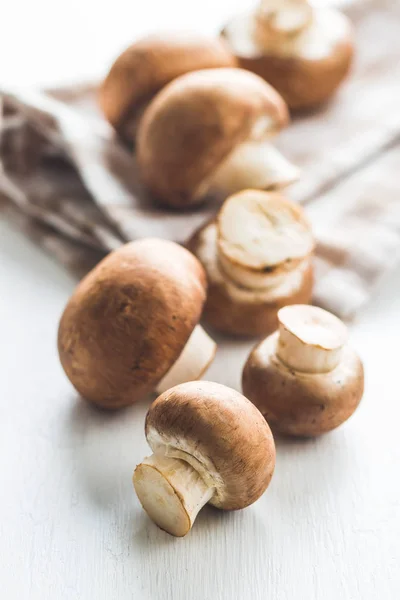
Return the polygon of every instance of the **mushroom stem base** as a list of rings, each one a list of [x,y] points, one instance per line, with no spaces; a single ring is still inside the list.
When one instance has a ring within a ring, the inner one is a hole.
[[[241,144],[232,152],[218,168],[209,182],[210,191],[215,190],[227,196],[245,189],[256,189],[267,190],[284,188],[298,179],[300,170],[291,163],[267,141],[249,141]]]
[[[133,482],[138,497],[144,509],[155,524],[170,534],[179,537],[186,535],[190,530],[200,509],[210,500],[214,492],[214,488],[207,485],[196,470],[186,462],[182,460],[153,454],[138,465],[134,473]]]
[[[216,344],[204,330],[200,325],[197,325],[177,360],[156,387],[156,391],[160,394],[176,385],[190,381],[199,379],[207,369],[215,356],[216,348]]]

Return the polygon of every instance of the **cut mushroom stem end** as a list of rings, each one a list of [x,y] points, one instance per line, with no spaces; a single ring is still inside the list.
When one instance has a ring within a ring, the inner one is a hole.
[[[178,537],[185,536],[191,529],[199,511],[213,496],[214,488],[207,485],[200,475],[190,464],[183,460],[154,454],[147,458],[136,468],[133,478],[134,486],[139,499],[144,509],[155,524],[168,533]]]
[[[194,329],[189,339],[178,358],[156,387],[156,391],[160,394],[172,387],[176,385],[201,378],[214,358],[217,347],[215,343],[199,324]]]
[[[217,169],[208,184],[210,191],[216,191],[226,196],[248,188],[269,190],[282,189],[293,183],[299,178],[300,170],[290,162],[267,140],[251,140],[240,144],[223,162]]]
[[[276,0],[265,0],[261,2],[258,12],[258,15],[261,25],[268,31],[276,32],[282,35],[294,35],[300,32],[308,26],[312,20],[312,8],[308,0],[287,0],[276,2]]]
[[[339,319],[327,311],[313,306],[299,305],[283,307],[278,313],[279,327],[279,334],[277,344],[277,355],[282,362],[296,371],[310,373],[323,373],[331,371],[339,364],[343,347],[347,340],[347,328]]]
[[[310,227],[297,206],[284,199],[280,194],[263,192],[255,190],[246,190],[228,198],[222,207],[217,218],[218,234],[218,260],[221,268],[232,281],[245,288],[257,290],[270,288],[282,282],[288,274],[302,264],[313,251],[314,242]]]

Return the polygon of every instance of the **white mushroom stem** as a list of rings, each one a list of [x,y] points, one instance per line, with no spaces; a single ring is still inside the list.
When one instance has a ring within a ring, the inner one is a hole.
[[[152,520],[162,529],[173,535],[180,537],[186,535],[190,530],[200,509],[212,498],[215,489],[207,485],[200,475],[190,464],[183,460],[153,454],[145,459],[136,469],[133,478],[134,486],[139,499],[144,509]]]
[[[303,268],[313,250],[314,241],[311,229],[300,208],[276,193],[270,193],[254,190],[246,190],[227,199],[220,210],[217,220],[218,237],[217,244],[218,262],[223,272],[235,283],[245,288],[257,290],[271,288],[280,284],[298,267]]]
[[[229,257],[225,256],[219,246],[218,251],[218,262],[221,269],[225,275],[227,275],[230,280],[242,287],[253,290],[265,290],[279,285],[288,278],[288,274],[292,274],[295,270],[275,274],[272,272],[262,272],[256,270],[252,271],[243,266],[234,263]],[[298,265],[303,272],[304,269],[304,264]]]
[[[240,45],[249,44],[249,36],[257,52],[262,51],[278,56],[294,56],[300,59],[315,60],[321,60],[330,56],[337,44],[342,40],[351,37],[351,26],[346,16],[333,8],[323,7],[316,8],[304,0],[266,0],[256,14],[252,27],[243,27],[239,22],[236,28],[236,37],[239,33]]]
[[[299,176],[299,169],[291,163],[266,140],[257,140],[242,143],[230,154],[217,169],[207,184],[210,191],[217,191],[227,196],[239,191],[250,188],[257,189],[280,189],[285,187],[297,180]]]
[[[342,349],[347,339],[347,330],[344,324],[336,317],[330,313],[317,307],[302,305],[286,306],[278,312],[279,328],[279,334],[277,342],[277,357],[290,368],[296,371],[310,373],[326,373],[337,367],[340,361]]]
[[[260,4],[259,13],[260,23],[268,28],[281,35],[292,35],[301,31],[310,24],[312,17],[312,8],[307,0],[262,0]]]
[[[156,391],[160,394],[176,385],[190,381],[199,379],[205,372],[215,356],[216,348],[216,344],[199,324],[194,329],[189,339],[179,357],[172,366],[156,387]]]

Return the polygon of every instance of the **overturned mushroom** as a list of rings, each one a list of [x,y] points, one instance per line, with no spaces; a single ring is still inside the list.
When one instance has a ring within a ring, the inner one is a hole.
[[[297,178],[298,170],[285,159],[271,144],[271,139],[288,121],[287,107],[278,93],[257,76],[241,69],[213,69],[184,75],[165,87],[157,96],[145,112],[138,133],[138,162],[143,181],[160,201],[171,206],[182,207],[203,201],[207,195],[220,195],[224,198],[231,193],[250,187],[261,189],[274,189],[286,186]]]
[[[264,336],[275,330],[278,324],[277,313],[280,308],[288,304],[307,303],[311,300],[313,277],[312,260],[314,241],[310,226],[301,207],[287,200],[278,193],[247,190],[232,196],[225,201],[216,219],[199,229],[188,243],[188,247],[198,258],[205,268],[208,280],[208,294],[204,312],[204,319],[215,328],[226,333],[241,335]]]
[[[336,428],[352,415],[362,398],[364,386],[364,376],[362,363],[357,354],[347,342],[347,331],[345,326],[337,317],[326,311],[316,307],[299,305],[285,307],[278,312],[279,330],[260,343],[251,353],[244,368],[242,382],[244,394],[259,408],[274,430],[296,436],[315,436]]]
[[[82,280],[66,306],[60,322],[58,340],[60,360],[69,379],[80,394],[89,401],[106,408],[113,409],[129,405],[156,389],[160,393],[173,385],[201,377],[214,357],[216,345],[198,324],[206,295],[206,278],[200,263],[184,248],[171,242],[155,239],[146,239],[130,243],[111,253]]]
[[[165,392],[151,405],[146,418],[145,433],[153,454],[136,467],[133,479],[136,492],[143,507],[154,522],[162,529],[175,536],[184,536],[189,532],[199,511],[207,502],[223,510],[235,510],[244,508],[255,502],[269,485],[275,467],[275,447],[270,428],[258,410],[241,394],[225,386],[215,383],[202,381],[181,384]]]
[[[202,69],[234,67],[236,62],[223,41],[191,33],[180,33],[171,34],[163,33],[146,37],[133,44],[118,57],[104,81],[99,91],[99,102],[105,116],[121,137],[129,141],[135,140],[139,121],[146,107],[152,99],[163,87],[174,79],[188,72]]]
[[[313,107],[329,99],[348,73],[353,58],[353,37],[351,25],[346,16],[333,8],[312,6],[307,0],[262,0],[258,9],[254,12],[234,18],[225,28],[222,35],[227,40],[232,51],[238,58],[240,66],[254,72],[262,77],[277,89],[292,109],[305,109]]]

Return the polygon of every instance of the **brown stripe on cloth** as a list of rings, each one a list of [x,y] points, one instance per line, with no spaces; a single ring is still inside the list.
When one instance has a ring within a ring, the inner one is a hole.
[[[350,318],[366,302],[384,274],[394,267],[400,259],[400,192],[398,180],[400,169],[400,144],[391,150],[383,154],[373,163],[360,170],[308,206],[308,213],[317,236],[316,281],[314,292],[314,300],[318,305],[324,306],[346,318]]]
[[[400,95],[400,49],[398,30],[400,19],[400,4],[384,0],[370,0],[350,9],[357,35],[357,59],[352,75],[332,102],[317,112],[297,118],[281,136],[277,144],[286,156],[304,169],[302,179],[288,191],[288,195],[305,206],[316,233],[317,243],[315,302],[349,319],[369,298],[380,278],[399,259],[400,237],[400,206],[397,176],[400,166],[400,118],[398,114],[398,100]],[[193,211],[178,213],[159,208],[140,185],[134,158],[126,148],[116,140],[109,126],[103,121],[95,104],[96,86],[54,90],[54,96],[33,91],[3,90],[5,108],[0,148],[3,171],[0,175],[0,191],[14,206],[14,211],[42,222],[37,239],[67,266],[80,261],[86,266],[84,253],[100,256],[93,249],[107,251],[128,240],[151,235],[182,242],[217,209],[212,203]]]
[[[0,218],[3,218],[15,226],[25,235],[41,247],[62,264],[77,278],[81,278],[101,260],[105,256],[105,252],[97,251],[80,243],[73,242],[68,238],[59,234],[55,229],[44,224],[39,221],[28,216],[16,207],[6,198],[0,194]]]

